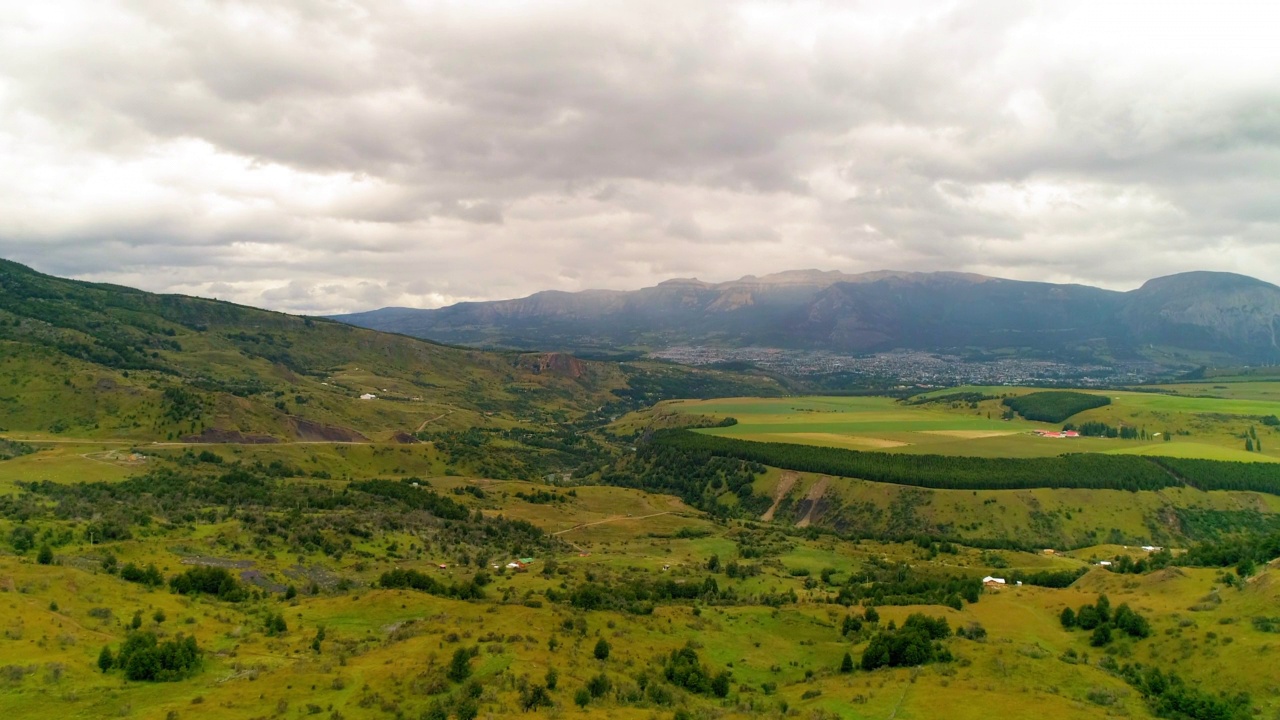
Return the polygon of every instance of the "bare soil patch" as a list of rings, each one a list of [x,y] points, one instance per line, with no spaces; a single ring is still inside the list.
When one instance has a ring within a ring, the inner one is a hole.
[[[1017,434],[1022,431],[1010,430],[925,430],[927,431],[919,431],[923,434],[935,435],[967,439],[978,439]]]
[[[774,492],[772,505],[760,518],[764,521],[771,521],[777,509],[781,502],[790,492],[799,478],[798,473],[791,471],[784,471],[781,476]]]
[[[796,527],[802,528],[811,525],[814,519],[815,510],[831,485],[832,478],[828,476],[822,476],[809,490],[805,500],[804,516],[797,522]]]

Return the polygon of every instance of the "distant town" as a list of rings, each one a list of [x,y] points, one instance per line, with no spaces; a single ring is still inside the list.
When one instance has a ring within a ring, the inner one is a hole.
[[[928,386],[977,385],[1034,385],[1109,386],[1143,383],[1169,374],[1169,369],[1152,362],[1120,362],[1109,364],[1074,364],[1050,361],[1012,358],[986,361],[970,361],[959,356],[924,352],[891,352],[859,356],[820,351],[757,347],[739,348],[720,348],[700,346],[675,346],[651,353],[650,357],[693,366],[702,366],[729,363],[747,363],[764,370],[797,377],[839,374]]]

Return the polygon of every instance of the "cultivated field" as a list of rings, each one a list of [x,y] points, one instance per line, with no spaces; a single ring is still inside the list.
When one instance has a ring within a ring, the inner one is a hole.
[[[737,419],[737,425],[701,429],[697,432],[749,440],[781,442],[889,452],[996,457],[1035,457],[1081,452],[1158,455],[1241,461],[1275,461],[1280,458],[1280,430],[1262,423],[1260,419],[1280,414],[1280,399],[1264,399],[1259,393],[1280,390],[1280,384],[1253,383],[1250,397],[1202,397],[1126,391],[1088,392],[1109,397],[1111,404],[1079,413],[1069,419],[1076,425],[1091,421],[1135,428],[1147,433],[1146,439],[1090,438],[1044,438],[1036,435],[1036,430],[1058,430],[1062,425],[1027,421],[1019,417],[1007,419],[1000,397],[1036,392],[1029,388],[971,387],[948,389],[921,396],[908,403],[885,397],[737,398],[674,401],[660,405],[655,411]],[[1262,451],[1246,452],[1245,435],[1255,433]],[[988,397],[977,402],[946,400],[962,392]]]

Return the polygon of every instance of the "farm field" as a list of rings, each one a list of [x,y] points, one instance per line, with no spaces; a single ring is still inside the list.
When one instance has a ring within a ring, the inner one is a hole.
[[[1006,412],[999,396],[1029,394],[1036,389],[1001,387],[960,387],[921,395],[907,403],[884,397],[737,398],[675,401],[661,404],[656,411],[722,418],[733,417],[738,423],[727,427],[700,428],[697,432],[739,439],[825,446],[856,450],[989,457],[1041,457],[1073,452],[1132,454],[1242,461],[1275,461],[1280,459],[1280,431],[1261,422],[1261,418],[1280,414],[1280,401],[1259,398],[1262,383],[1256,383],[1249,398],[1188,397],[1129,391],[1083,391],[1109,398],[1111,404],[1081,412],[1070,418],[1072,423],[1097,422],[1142,429],[1148,439],[1086,438],[1041,438],[1034,431],[1061,429],[1061,424],[1033,422],[1017,417],[1002,419]],[[1245,434],[1255,433],[1260,451],[1245,451]],[[964,393],[989,398],[974,402],[946,399]]]

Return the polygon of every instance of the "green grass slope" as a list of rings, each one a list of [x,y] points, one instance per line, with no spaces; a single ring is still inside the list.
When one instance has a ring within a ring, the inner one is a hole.
[[[0,259],[0,429],[22,437],[74,437],[172,440],[195,436],[203,440],[279,439],[329,441],[374,439],[425,429],[563,422],[688,392],[702,395],[737,388],[766,393],[779,391],[773,381],[657,365],[584,362],[566,355],[481,352],[362,329],[323,319],[298,317],[221,302],[55,278]]]

